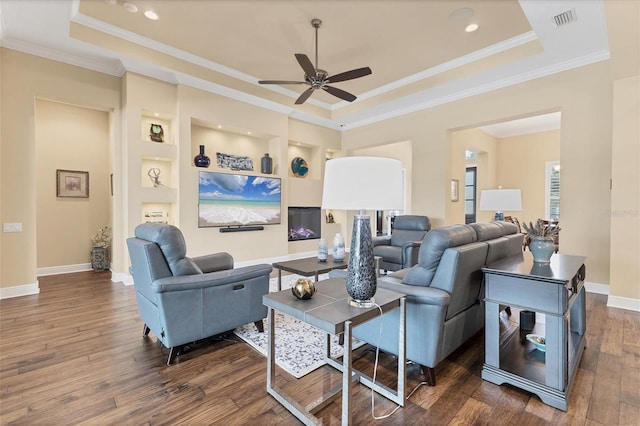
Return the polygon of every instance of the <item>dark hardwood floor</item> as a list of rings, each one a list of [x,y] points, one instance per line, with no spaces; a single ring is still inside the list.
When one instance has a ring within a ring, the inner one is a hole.
[[[0,423],[38,425],[114,425],[209,424],[232,425],[298,425],[299,421],[265,392],[266,358],[231,334],[209,340],[195,346],[172,366],[165,366],[167,352],[152,335],[142,338],[143,325],[138,317],[134,288],[110,282],[110,273],[81,273],[40,277],[40,295],[0,300]],[[355,424],[375,423],[389,425],[433,424],[438,425],[505,424],[640,425],[640,313],[607,308],[605,295],[587,294],[588,317],[587,346],[571,393],[568,413],[544,405],[536,396],[506,385],[498,386],[482,380],[483,338],[482,332],[437,366],[437,387],[421,386],[410,398],[406,405],[387,419],[377,421],[371,418],[371,392],[358,384],[353,395]],[[278,385],[308,404],[341,381],[339,373],[327,366],[298,380],[279,369]],[[381,354],[380,381],[393,386],[394,357]],[[318,413],[325,424],[340,425],[339,399]],[[375,354],[365,349],[358,350],[356,367],[371,372]],[[376,395],[376,416],[394,409],[394,404]],[[420,381],[417,367],[409,365],[407,390],[413,389]]]

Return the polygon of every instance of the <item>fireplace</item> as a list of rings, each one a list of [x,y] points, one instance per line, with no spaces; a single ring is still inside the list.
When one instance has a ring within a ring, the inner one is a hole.
[[[293,241],[319,239],[321,235],[321,211],[320,207],[288,207],[288,241]]]

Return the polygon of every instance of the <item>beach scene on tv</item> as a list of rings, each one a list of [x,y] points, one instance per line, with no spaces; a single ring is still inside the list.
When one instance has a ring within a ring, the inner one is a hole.
[[[276,178],[212,172],[199,172],[199,227],[215,227],[248,225],[281,224],[281,180]]]

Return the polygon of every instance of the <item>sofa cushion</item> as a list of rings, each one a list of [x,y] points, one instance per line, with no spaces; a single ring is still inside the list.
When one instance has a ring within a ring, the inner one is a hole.
[[[495,222],[491,222],[496,224],[499,226],[503,229],[503,234],[501,235],[508,235],[513,234],[520,233],[518,225],[514,223],[506,221],[497,221]]]
[[[135,237],[154,242],[158,245],[171,271],[174,276],[202,274],[201,270],[191,259],[186,257],[186,244],[182,233],[177,227],[170,225],[154,223],[145,223],[137,226],[135,230]]]
[[[504,230],[501,226],[496,223],[473,223],[469,225],[476,231],[477,237],[477,241],[486,241],[503,236],[504,234]]]
[[[413,267],[405,276],[403,280],[403,284],[430,286],[431,282],[444,252],[447,248],[459,246],[477,241],[477,236],[476,232],[471,226],[459,224],[436,229],[429,231],[423,240],[419,253],[419,257],[418,264]]]

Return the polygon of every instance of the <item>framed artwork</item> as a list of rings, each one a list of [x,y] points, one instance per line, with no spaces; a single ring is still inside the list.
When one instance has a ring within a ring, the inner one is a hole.
[[[456,178],[451,180],[450,193],[450,200],[453,202],[458,202],[459,200],[459,182]]]
[[[60,170],[62,169],[56,170],[57,179],[56,183],[57,197],[89,198],[89,171]]]

